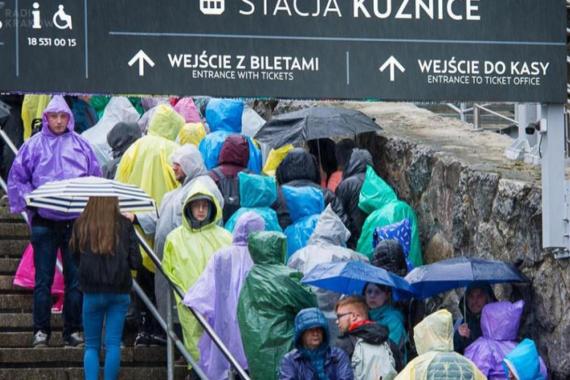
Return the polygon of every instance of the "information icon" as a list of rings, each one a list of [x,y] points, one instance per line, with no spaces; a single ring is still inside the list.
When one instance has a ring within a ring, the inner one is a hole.
[[[200,0],[200,11],[205,15],[220,15],[224,13],[225,9],[225,0]]]

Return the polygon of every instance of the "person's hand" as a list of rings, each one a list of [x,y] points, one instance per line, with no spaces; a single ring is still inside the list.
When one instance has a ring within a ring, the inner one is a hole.
[[[469,338],[470,336],[470,330],[467,324],[463,323],[465,324],[461,324],[458,329],[459,335],[465,338]]]
[[[122,215],[128,219],[129,219],[130,222],[133,223],[135,219],[135,215],[133,213],[123,212]]]

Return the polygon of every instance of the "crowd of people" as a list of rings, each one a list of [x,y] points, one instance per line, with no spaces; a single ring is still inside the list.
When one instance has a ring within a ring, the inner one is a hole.
[[[143,303],[131,294],[132,274],[164,317],[169,309],[172,283],[184,292],[185,297],[174,297],[175,312],[186,349],[210,379],[229,379],[231,365],[191,313],[189,307],[203,315],[241,366],[255,379],[536,379],[547,379],[546,368],[532,340],[517,341],[524,303],[498,302],[489,284],[475,283],[468,287],[459,307],[464,317],[454,322],[447,309],[423,316],[411,302],[399,300],[391,287],[369,282],[359,295],[343,295],[301,284],[300,279],[318,264],[351,260],[364,261],[402,276],[411,268],[422,264],[417,220],[412,209],[375,173],[372,152],[357,147],[355,141],[325,139],[308,142],[305,146],[267,147],[255,141],[252,131],[264,121],[254,120],[242,101],[201,98],[80,98],[75,109],[61,95],[46,99],[34,94],[17,108],[24,131],[30,130],[9,171],[8,194],[11,211],[28,213],[36,274],[33,301],[34,347],[46,347],[51,340],[50,309],[53,301],[50,292],[56,268],[57,251],[61,251],[65,289],[63,312],[65,346],[84,346],[85,379],[98,379],[104,325],[105,379],[116,379],[120,369],[120,348],[126,315],[134,308],[139,323],[135,346],[163,345],[166,336]],[[121,213],[115,197],[92,197],[81,215],[25,206],[25,196],[47,182],[86,176],[102,176],[139,187],[154,199],[159,212]],[[136,229],[154,249],[166,278],[137,243]],[[40,128],[32,128],[33,119],[22,115],[41,115]],[[390,236],[390,230],[407,228],[409,233]]]

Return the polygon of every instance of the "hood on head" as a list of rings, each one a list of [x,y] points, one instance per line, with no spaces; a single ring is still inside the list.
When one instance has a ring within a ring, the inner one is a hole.
[[[105,108],[104,113],[99,123],[111,123],[115,124],[121,122],[131,123],[135,123],[139,120],[140,116],[138,112],[127,97],[112,97],[107,104]]]
[[[320,170],[316,158],[312,155],[301,148],[295,148],[289,152],[283,161],[279,165],[276,171],[276,179],[280,185],[286,184],[292,181],[299,180],[308,180],[316,184],[320,185]]]
[[[200,115],[198,110],[192,98],[190,97],[186,97],[179,100],[174,108],[176,112],[177,112],[184,118],[186,123],[200,123],[201,121]]]
[[[211,132],[220,131],[224,131],[237,133],[241,133],[242,127],[242,116],[244,107],[244,103],[240,100],[222,99],[212,98],[207,104],[205,112],[208,125]]]
[[[142,137],[142,134],[139,127],[138,123],[131,123],[119,122],[111,129],[107,135],[107,141],[109,145],[112,149],[114,158],[118,158],[137,140]]]
[[[148,134],[165,138],[172,141],[175,141],[181,128],[185,125],[185,121],[170,105],[162,104],[154,108],[154,110],[148,126]]]
[[[73,114],[63,96],[59,95],[55,95],[51,100],[48,105],[43,112],[42,117],[42,132],[50,135],[55,136],[55,134],[49,129],[47,115],[49,113],[57,113],[64,112],[69,115],[69,121],[67,127],[68,131],[74,131],[75,127],[75,119]]]
[[[233,165],[241,167],[247,167],[249,159],[249,145],[245,137],[241,135],[234,134],[227,137],[222,146],[219,157],[218,161],[218,165],[222,165],[226,164]]]
[[[190,144],[194,144],[192,145],[198,146],[202,140],[206,137],[207,133],[205,128],[202,123],[187,123],[181,129],[178,136],[178,140],[181,145]]]
[[[141,104],[145,112],[161,104],[168,104],[169,101],[168,97],[145,97],[141,99]]]
[[[343,178],[347,178],[354,175],[362,173],[366,173],[367,166],[373,166],[373,160],[372,156],[368,150],[355,148],[353,149],[349,160],[344,170],[343,174]]]
[[[319,188],[308,186],[297,187],[291,186],[282,186],[281,190],[290,216],[292,221],[295,222],[304,217],[322,213],[325,204],[323,191]]]
[[[374,255],[371,261],[371,264],[389,271],[403,277],[407,274],[407,267],[403,250],[401,245],[398,240],[392,240],[384,240],[380,241],[374,250]]]
[[[414,342],[415,342],[418,355],[421,355],[431,351],[449,352],[453,351],[453,333],[454,335],[452,315],[446,310],[440,310],[429,315],[414,327]]]
[[[540,361],[538,351],[534,341],[525,338],[521,343],[514,348],[505,358],[503,361],[503,365],[505,370],[505,374],[508,375],[508,370],[511,370],[518,380],[545,380],[540,370]]]
[[[517,340],[518,332],[523,311],[524,305],[524,301],[521,300],[514,303],[506,302],[496,302],[485,305],[482,311],[481,322],[481,328],[484,337],[499,341],[512,341]]]
[[[238,175],[239,181],[240,203],[241,207],[251,208],[260,207],[270,207],[277,199],[277,187],[275,179],[271,177],[241,172]]]
[[[273,265],[280,264],[282,265],[285,259],[287,250],[287,241],[286,237],[283,233],[277,232],[264,231],[251,234],[248,239],[248,248],[254,264],[259,265]]]
[[[201,154],[195,146],[188,144],[190,145],[185,145],[179,148],[172,154],[171,158],[171,162],[179,164],[186,176],[184,183],[186,183],[199,176],[208,174],[204,164]]]
[[[337,246],[346,246],[346,243],[350,237],[350,231],[345,226],[342,221],[332,209],[331,205],[329,204],[320,216],[316,226],[309,240],[308,245],[319,243],[319,242]]]
[[[189,189],[183,208],[183,226],[192,231],[200,230],[214,226],[222,219],[222,209],[217,200],[204,184],[198,181]],[[194,200],[203,199],[205,198],[210,201],[213,214],[207,221],[207,223],[197,228],[193,227],[192,222],[189,216],[191,216],[190,205]]]
[[[247,244],[249,235],[256,232],[265,231],[265,221],[257,213],[249,211],[251,212],[246,212],[239,217],[236,222],[233,233],[233,245],[239,245],[246,246]]]
[[[323,344],[328,346],[330,338],[329,333],[328,322],[324,314],[317,308],[313,307],[314,308],[307,308],[300,311],[295,318],[295,332],[294,343],[295,347],[299,349],[302,348],[302,336],[304,332],[312,328],[321,327],[324,332],[324,337]]]

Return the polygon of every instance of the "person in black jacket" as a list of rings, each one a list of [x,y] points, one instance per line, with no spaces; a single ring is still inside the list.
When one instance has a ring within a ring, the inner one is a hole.
[[[320,186],[320,169],[315,157],[308,152],[301,148],[295,148],[289,152],[285,159],[281,162],[276,171],[276,179],[279,186],[288,185],[286,186],[300,187],[309,186],[322,189],[325,201],[325,208],[329,203],[334,211],[341,219],[345,224],[346,218],[341,204],[336,198],[333,192]],[[291,221],[284,198],[279,190],[278,200],[274,206],[277,212],[280,226],[284,229],[291,224]]]
[[[121,351],[120,347],[125,317],[130,301],[129,292],[132,286],[131,271],[140,268],[142,261],[134,228],[128,219],[120,214],[117,197],[91,197],[83,213],[74,223],[70,246],[79,262],[79,279],[80,287],[84,294],[83,309],[83,321],[85,337],[84,368],[84,376],[85,380],[98,379],[99,371],[99,356],[103,323],[105,323],[105,356],[104,379],[117,379],[119,372]]]
[[[358,207],[360,192],[365,179],[366,171],[368,165],[373,165],[372,155],[367,150],[354,148],[343,173],[343,179],[336,190],[336,195],[346,214],[346,225],[352,235],[347,243],[348,248],[354,249],[358,241],[365,220],[368,215]]]

